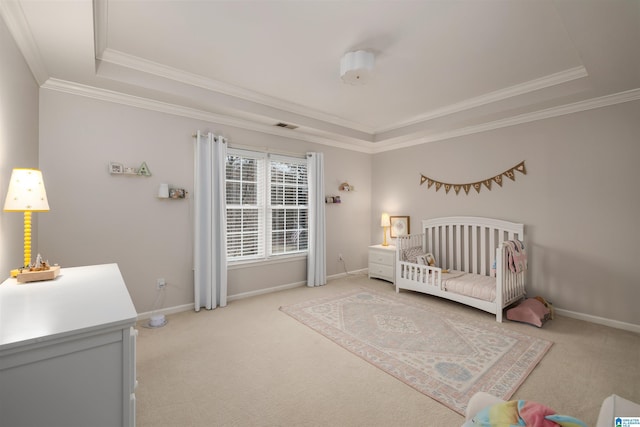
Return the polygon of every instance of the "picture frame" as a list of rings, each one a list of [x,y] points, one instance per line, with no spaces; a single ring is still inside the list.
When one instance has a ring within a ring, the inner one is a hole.
[[[169,191],[169,198],[172,199],[181,199],[186,198],[186,192],[184,189],[176,188],[170,188]]]
[[[109,164],[109,172],[112,174],[123,174],[124,172],[124,168],[122,164],[121,163],[111,162]]]
[[[410,216],[390,216],[390,237],[394,238],[410,234]]]

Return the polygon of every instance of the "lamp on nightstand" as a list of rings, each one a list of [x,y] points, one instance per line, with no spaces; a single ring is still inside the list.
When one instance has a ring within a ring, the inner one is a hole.
[[[388,244],[386,238],[387,234],[387,230],[390,226],[390,219],[389,214],[385,213],[383,213],[381,217],[381,227],[383,227],[383,237],[384,235],[383,240],[382,246],[388,246]]]
[[[50,211],[43,180],[42,171],[35,169],[17,168],[13,169],[5,202],[4,211],[9,212],[24,212],[24,263],[23,267],[28,267],[31,263],[31,226],[32,212],[41,212]],[[15,274],[19,274],[16,269]],[[12,276],[14,276],[14,271],[12,271]]]

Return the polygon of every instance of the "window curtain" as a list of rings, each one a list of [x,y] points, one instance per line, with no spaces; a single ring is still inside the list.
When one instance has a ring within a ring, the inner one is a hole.
[[[326,245],[324,187],[324,166],[323,153],[307,153],[308,163],[309,199],[309,241],[307,267],[307,286],[312,287],[326,285]]]
[[[199,311],[202,307],[209,309],[226,306],[227,302],[226,196],[225,185],[225,165],[227,145],[225,138],[208,133],[204,136],[198,131],[196,135],[195,153],[194,202],[194,280],[195,310]]]

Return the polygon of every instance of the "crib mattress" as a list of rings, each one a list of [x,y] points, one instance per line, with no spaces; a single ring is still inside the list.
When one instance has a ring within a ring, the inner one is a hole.
[[[491,302],[495,301],[496,293],[496,278],[487,276],[467,273],[459,271],[452,270],[448,273],[442,273],[442,282],[443,286],[446,291],[471,297]]]

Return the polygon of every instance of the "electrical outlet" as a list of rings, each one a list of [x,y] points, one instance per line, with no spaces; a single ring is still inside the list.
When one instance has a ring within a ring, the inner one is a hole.
[[[343,256],[340,252],[338,255],[338,257],[339,261],[343,261]]]
[[[166,286],[166,282],[164,278],[158,278],[156,282],[156,286],[158,290],[164,289]]]

